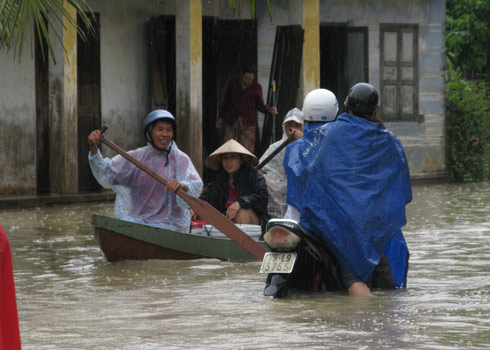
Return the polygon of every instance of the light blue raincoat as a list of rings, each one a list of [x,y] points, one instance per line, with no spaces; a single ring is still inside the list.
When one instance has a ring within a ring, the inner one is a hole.
[[[116,191],[115,216],[121,219],[142,224],[183,232],[189,232],[191,219],[188,204],[181,198],[174,193],[167,191],[166,187],[121,156],[117,155],[111,159],[102,157],[100,151],[95,155],[89,154],[89,163],[96,180],[104,187]],[[187,185],[189,194],[196,197],[200,195],[203,185],[202,180],[193,165],[189,157],[183,152],[179,150],[174,141],[168,155],[168,165],[165,151],[159,150],[150,145],[127,152],[132,156],[166,179],[173,178],[182,183]]]

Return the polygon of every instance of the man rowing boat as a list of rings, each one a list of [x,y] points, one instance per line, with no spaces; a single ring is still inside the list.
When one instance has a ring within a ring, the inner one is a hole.
[[[132,156],[164,178],[168,179],[168,183],[164,185],[156,181],[149,175],[120,155],[111,159],[103,158],[98,147],[101,136],[100,130],[93,131],[88,138],[90,147],[89,164],[96,179],[104,187],[116,191],[115,216],[121,219],[142,224],[183,232],[189,232],[191,220],[188,203],[174,193],[180,189],[194,196],[198,196],[202,189],[203,183],[187,154],[179,150],[174,140],[176,129],[176,122],[174,117],[170,112],[163,110],[156,110],[148,114],[144,122],[144,134],[148,144],[144,147],[128,152]]]

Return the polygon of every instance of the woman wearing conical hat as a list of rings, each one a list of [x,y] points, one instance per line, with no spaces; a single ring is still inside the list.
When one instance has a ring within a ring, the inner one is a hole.
[[[221,212],[228,218],[236,223],[245,224],[256,224],[265,225],[269,217],[267,210],[268,200],[268,193],[265,179],[261,173],[254,168],[258,163],[258,159],[237,141],[231,139],[225,143],[209,156],[206,161],[206,166],[211,169],[219,172],[213,181],[207,184],[200,198],[208,202]]]

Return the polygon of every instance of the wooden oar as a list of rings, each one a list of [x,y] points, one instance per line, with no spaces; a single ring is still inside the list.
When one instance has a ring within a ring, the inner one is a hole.
[[[180,189],[175,193],[186,201],[196,214],[202,218],[227,236],[248,252],[258,259],[262,261],[263,257],[267,250],[251,238],[223,215],[209,203],[193,196]],[[121,148],[103,136],[101,136],[101,142],[125,158],[139,168],[144,171],[158,181],[166,186],[168,181],[151,169],[130,155]]]
[[[272,107],[276,107],[276,84],[274,79],[272,82]],[[273,122],[273,135],[272,142],[273,144],[276,140],[276,119],[277,115],[272,114]]]
[[[259,170],[264,166],[276,155],[284,148],[294,140],[294,136],[295,132],[293,132],[293,134],[288,137],[284,142],[280,144],[278,148],[275,150],[269,155],[261,162],[255,167],[258,171]]]

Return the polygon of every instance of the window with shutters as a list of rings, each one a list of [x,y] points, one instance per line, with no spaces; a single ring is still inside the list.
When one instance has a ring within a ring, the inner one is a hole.
[[[381,75],[380,80],[381,100],[380,109],[383,120],[397,120],[401,121],[410,120],[418,120],[418,72],[417,61],[418,51],[417,47],[418,35],[418,29],[417,25],[400,25],[382,24],[380,27],[380,40],[381,54],[380,61],[381,65],[380,70]]]

